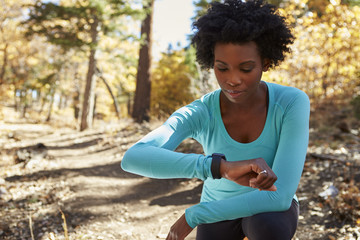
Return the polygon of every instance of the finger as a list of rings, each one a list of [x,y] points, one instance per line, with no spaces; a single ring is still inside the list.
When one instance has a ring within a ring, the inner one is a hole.
[[[273,173],[272,175],[271,169],[269,173],[266,171],[262,171],[258,174],[256,178],[251,180],[251,186],[257,188],[261,189],[263,190],[268,189],[273,186],[273,185],[277,179],[277,178]]]
[[[273,184],[270,188],[264,189],[262,190],[267,191],[277,191],[277,187],[274,185]]]
[[[257,177],[257,184],[263,188],[268,188],[274,184],[276,182],[277,178],[277,177],[274,172],[270,169],[266,170],[267,169],[260,171]]]
[[[251,178],[249,181],[249,186],[253,188],[258,188],[258,186],[256,182],[258,180],[255,178]]]
[[[257,174],[260,175],[262,174],[267,175],[268,173],[269,172],[265,169],[261,171]]]
[[[264,190],[270,188],[273,184],[275,182],[270,179],[266,179],[262,182],[259,183],[259,180],[257,178],[253,178],[249,181],[249,183],[250,181],[249,186],[253,188],[257,188],[261,190]]]
[[[166,238],[166,240],[171,240],[171,235],[170,237],[171,233],[169,232]]]
[[[264,171],[259,172],[257,176],[256,177],[256,183],[257,187],[259,187],[264,188],[269,181],[271,181],[271,178],[269,176],[267,171],[266,170],[262,170]],[[270,187],[272,184],[269,186]]]
[[[274,185],[269,186],[271,187],[266,187],[262,188],[257,185],[256,183],[256,179],[254,178],[252,179],[250,179],[249,184],[250,187],[259,189],[261,191],[277,191],[277,187]]]
[[[275,183],[276,179],[277,178],[272,176],[268,176],[261,181],[262,182],[257,181],[257,186],[258,184],[259,188],[263,189],[267,189],[271,187]]]
[[[166,240],[170,240],[174,239],[174,234],[170,231],[167,236],[166,239]]]
[[[259,189],[259,191],[277,191],[277,187],[274,185],[273,184],[270,188],[264,189]]]

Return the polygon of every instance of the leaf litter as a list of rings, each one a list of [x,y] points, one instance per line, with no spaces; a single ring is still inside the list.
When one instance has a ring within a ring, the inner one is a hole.
[[[3,124],[0,133],[0,204],[1,208],[0,239],[7,239],[164,239],[169,228],[185,209],[199,201],[202,182],[195,179],[190,180],[184,179],[162,180],[144,178],[123,172],[119,165],[122,157],[127,148],[152,129],[158,127],[159,123],[139,125],[129,121],[111,125],[105,124],[102,128],[81,132],[67,128],[59,129],[46,126],[43,131],[37,128],[37,133],[27,134],[28,124],[23,128],[17,124],[8,124],[8,131]],[[358,183],[360,179],[359,126],[354,125],[351,132],[343,132],[335,127],[323,131],[318,125],[310,130],[310,142],[303,174],[297,193],[300,203],[300,214],[297,232],[294,239],[360,239],[360,193]],[[201,145],[190,139],[180,145],[177,151],[202,153]],[[34,153],[32,149],[42,143],[46,148],[46,152]],[[26,156],[24,161],[19,161],[19,150]],[[195,239],[194,232],[186,239]]]

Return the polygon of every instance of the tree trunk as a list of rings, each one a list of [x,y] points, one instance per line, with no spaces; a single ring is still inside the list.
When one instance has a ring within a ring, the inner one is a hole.
[[[97,97],[97,93],[96,95],[95,93],[94,98],[93,113],[93,120],[94,122],[97,113],[96,112]]]
[[[90,54],[89,59],[89,63],[87,75],[86,79],[86,83],[83,102],[81,119],[80,128],[80,132],[86,129],[92,127],[93,114],[94,100],[94,94],[95,86],[96,82],[94,76],[96,65],[96,61],[95,56],[96,52],[97,40],[98,31],[97,29],[99,21],[95,15],[94,21],[91,25],[91,37],[92,41]]]
[[[59,96],[58,109],[61,110],[63,106],[63,104],[64,98],[63,100],[64,97],[62,93],[60,92]]]
[[[144,5],[144,9],[147,13],[146,17],[142,23],[141,30],[141,36],[144,37],[145,35],[144,43],[141,45],[139,53],[139,59],[137,77],[135,96],[132,115],[135,121],[140,123],[144,121],[149,121],[150,100],[151,86],[150,72],[151,66],[151,56],[152,34],[151,30],[152,26],[152,18],[153,14],[154,0],[149,0],[147,5]]]
[[[128,96],[127,105],[127,112],[130,117],[132,114],[132,100],[131,102],[132,98],[130,97],[130,93]]]
[[[8,56],[7,52],[8,44],[9,43],[6,43],[4,48],[3,51],[3,64],[1,68],[0,75],[0,85],[1,85],[5,82],[4,79],[7,62]]]
[[[18,89],[16,88],[15,84],[13,84],[14,86],[13,96],[14,98],[14,108],[15,112],[18,112],[18,104],[17,93]],[[13,81],[15,81],[14,79]]]
[[[110,95],[113,100],[114,107],[116,112],[117,118],[120,119],[118,103],[116,98],[113,93],[110,86],[107,82],[105,78],[103,76],[101,72],[97,67],[96,70],[99,75],[99,78],[102,80],[106,87]]]
[[[26,112],[28,107],[27,96],[27,91],[26,89],[22,89],[20,93],[20,103],[22,107],[22,118],[26,118]]]
[[[72,101],[74,113],[74,117],[76,121],[77,120],[79,119],[80,111],[80,106],[79,108],[80,102],[80,88],[81,90],[80,84],[80,80],[78,76],[78,64],[75,64],[74,69],[75,69],[74,78],[74,86],[75,90],[72,97],[73,98]]]
[[[55,89],[52,89],[51,98],[49,106],[48,113],[46,120],[46,122],[49,122],[51,119],[52,112],[54,103],[55,93]]]
[[[77,121],[78,120],[80,113],[79,103],[80,101],[80,91],[78,90],[76,90],[73,97],[73,103],[74,117]]]
[[[48,96],[44,96],[43,98],[42,96],[41,102],[41,106],[39,111],[39,115],[41,115],[42,111],[43,112],[45,104],[46,104],[46,97]]]

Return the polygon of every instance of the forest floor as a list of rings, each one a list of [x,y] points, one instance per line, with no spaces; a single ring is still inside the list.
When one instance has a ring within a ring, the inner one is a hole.
[[[202,181],[192,179],[157,180],[138,176],[124,172],[120,167],[121,160],[125,151],[136,141],[161,123],[136,124],[129,120],[122,120],[117,123],[108,124],[99,122],[93,129],[81,132],[65,125],[47,124],[25,121],[14,121],[18,117],[3,112],[3,118],[0,123],[0,239],[125,239],[137,240],[165,239],[169,228],[187,207],[199,203]],[[298,229],[294,239],[306,240],[311,239],[360,239],[360,192],[358,186],[360,178],[360,152],[359,123],[351,118],[346,118],[346,112],[339,110],[320,109],[312,119],[310,135],[310,143],[302,179],[297,194],[301,205]],[[202,153],[201,147],[194,140],[186,140],[177,151]],[[195,239],[196,231],[193,231],[187,239]],[[324,118],[330,111],[332,118]]]

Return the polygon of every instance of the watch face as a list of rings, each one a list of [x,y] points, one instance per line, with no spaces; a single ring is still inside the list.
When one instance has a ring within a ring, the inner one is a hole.
[[[218,153],[214,153],[213,156],[217,156],[224,159],[225,161],[226,159],[226,158],[224,154]]]

